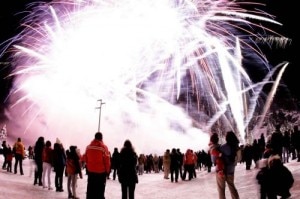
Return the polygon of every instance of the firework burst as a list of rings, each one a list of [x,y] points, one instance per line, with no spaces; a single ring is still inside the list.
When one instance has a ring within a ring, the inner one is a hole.
[[[255,109],[258,92],[264,84],[253,84],[243,65],[243,54],[247,53],[264,63],[259,51],[250,41],[260,36],[252,31],[257,27],[267,32],[273,32],[266,28],[256,25],[255,21],[279,24],[264,13],[253,12],[243,9],[236,2],[221,0],[192,1],[148,0],[123,0],[119,1],[99,0],[57,1],[30,6],[31,14],[24,18],[22,32],[14,38],[13,46],[14,86],[10,96],[11,105],[9,113],[19,125],[18,132],[36,135],[43,133],[49,138],[64,137],[72,143],[80,141],[85,146],[97,129],[98,114],[97,103],[99,98],[106,102],[102,109],[101,131],[105,133],[104,139],[111,147],[120,146],[126,137],[136,141],[137,147],[141,150],[153,149],[153,143],[161,143],[163,149],[173,147],[188,147],[198,149],[207,145],[208,138],[207,133],[217,126],[220,131],[235,130],[243,141],[247,122],[251,115],[251,111],[244,111],[248,107]],[[245,104],[245,97],[250,100]]]

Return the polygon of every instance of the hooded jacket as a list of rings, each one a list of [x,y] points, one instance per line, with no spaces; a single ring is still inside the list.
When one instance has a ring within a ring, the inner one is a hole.
[[[87,170],[88,172],[99,173],[109,173],[110,171],[111,162],[110,161],[110,155],[109,151],[107,147],[102,141],[94,139],[90,144],[90,145],[87,146],[85,154],[85,158]]]

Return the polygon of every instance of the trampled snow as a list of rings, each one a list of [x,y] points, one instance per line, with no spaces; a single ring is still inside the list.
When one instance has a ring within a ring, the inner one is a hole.
[[[179,180],[178,183],[173,183],[169,180],[163,178],[163,172],[157,173],[144,174],[139,176],[139,182],[136,187],[135,196],[136,199],[218,199],[214,169],[213,167],[211,174],[205,170],[197,171],[197,177],[189,181],[185,181]],[[29,159],[25,159],[23,163],[24,175],[9,173],[5,170],[0,169],[0,199],[66,199],[68,196],[66,183],[68,178],[64,177],[64,192],[56,192],[54,185],[54,172],[52,172],[52,182],[53,190],[43,189],[42,187],[33,185],[34,175],[33,171],[34,167],[34,163]],[[245,169],[245,164],[239,164],[236,168],[235,182],[241,199],[255,199],[259,198],[258,186],[255,177],[258,170],[252,167],[250,171]],[[285,164],[291,171],[293,174],[295,181],[293,188],[291,189],[292,199],[300,199],[300,162],[294,160],[289,163]],[[121,199],[121,186],[117,180],[108,179],[107,182],[105,195],[107,199]],[[86,190],[87,180],[87,175],[83,175],[83,179],[78,179],[77,193],[80,198],[84,199]],[[231,198],[228,189],[226,189],[227,198]],[[1,157],[0,164],[2,165],[3,161],[3,157]],[[86,174],[84,170],[82,174]],[[112,178],[112,173],[110,177]]]

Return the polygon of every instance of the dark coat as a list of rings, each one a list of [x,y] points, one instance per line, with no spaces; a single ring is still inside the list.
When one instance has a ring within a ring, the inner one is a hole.
[[[112,155],[111,162],[111,168],[114,169],[118,169],[119,167],[120,162],[119,164],[120,161],[120,153],[116,150],[115,150]]]
[[[37,165],[42,164],[43,158],[43,152],[45,145],[44,138],[40,137],[35,144],[34,149],[34,159]]]
[[[179,169],[180,165],[180,156],[176,151],[172,151],[172,153],[170,155],[171,159],[170,168],[171,170],[175,170]]]
[[[290,170],[281,163],[281,160],[277,159],[279,160],[273,160],[273,162],[271,166],[266,170],[264,172],[263,178],[257,179],[260,180],[264,180],[259,183],[266,183],[262,185],[265,186],[267,193],[271,193],[273,195],[277,195],[285,197],[290,196],[290,188],[293,186],[294,180],[293,176]]]
[[[293,177],[291,173],[286,167],[282,165],[281,167],[277,168],[271,168],[269,172],[270,177],[269,180],[270,186],[271,184],[270,189],[274,191],[275,190],[277,191],[278,195],[283,196],[285,196],[286,193],[289,193],[290,188],[293,186],[294,181]]]
[[[125,184],[130,185],[128,184],[138,183],[138,178],[136,168],[137,164],[137,160],[138,156],[137,155],[132,149],[128,148],[123,148],[120,153],[120,159],[118,173],[118,179],[121,184]]]
[[[53,163],[54,171],[58,171],[63,170],[66,164],[66,154],[64,149],[62,145],[58,143],[56,143],[54,144],[53,157]]]

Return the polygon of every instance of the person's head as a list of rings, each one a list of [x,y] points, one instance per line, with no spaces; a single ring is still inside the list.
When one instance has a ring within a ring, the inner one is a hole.
[[[228,131],[226,134],[226,141],[229,145],[234,146],[238,146],[239,142],[239,141],[236,135],[233,131]]]
[[[132,148],[132,145],[130,140],[125,140],[124,145],[124,147],[128,148]]]
[[[273,155],[268,158],[268,164],[269,168],[277,168],[283,165],[281,160],[280,156],[276,154],[277,155]]]
[[[53,147],[55,151],[56,150],[59,150],[61,148],[59,143],[54,143]]]
[[[70,151],[70,152],[75,153],[77,148],[77,146],[72,145],[69,147]]]
[[[96,140],[98,140],[102,141],[103,137],[101,132],[96,132],[95,137]]]
[[[16,140],[19,142],[21,142],[21,138],[20,137]]]
[[[44,137],[42,136],[40,136],[37,141],[40,142],[44,142]]]
[[[217,133],[213,133],[210,138],[210,142],[213,144],[218,144],[219,140],[219,137]]]
[[[46,147],[51,147],[51,141],[47,140],[49,141],[46,141]]]
[[[172,152],[173,154],[177,153],[176,149],[174,148],[172,148]]]

